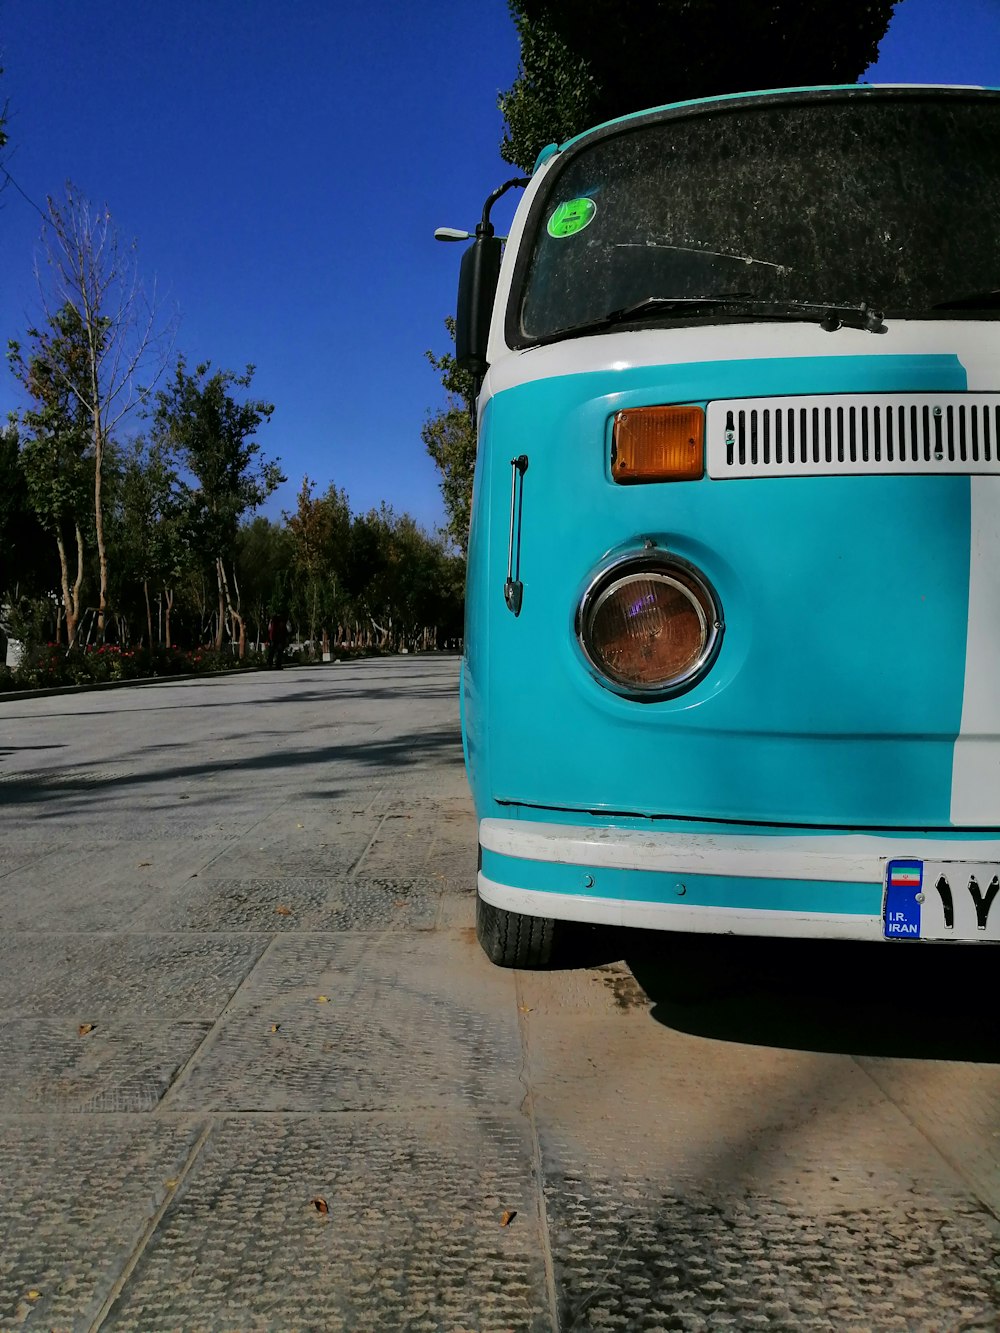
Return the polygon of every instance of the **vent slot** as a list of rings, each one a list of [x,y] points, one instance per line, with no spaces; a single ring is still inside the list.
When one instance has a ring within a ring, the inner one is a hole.
[[[1000,394],[940,394],[936,395],[839,395],[710,402],[707,411],[708,475],[713,478],[763,476],[863,474],[947,474],[1000,473]]]

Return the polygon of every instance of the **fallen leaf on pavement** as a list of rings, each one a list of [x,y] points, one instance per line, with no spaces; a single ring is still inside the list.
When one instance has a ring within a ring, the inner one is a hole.
[[[533,1012],[533,1008],[526,1006],[518,1006],[519,1012],[524,1013],[528,1013]]]
[[[292,913],[292,909],[284,905],[278,905],[275,909],[275,914],[282,916],[290,916]]]
[[[318,1213],[323,1214],[329,1214],[330,1209],[326,1200],[320,1196],[316,1196],[310,1201]]]
[[[179,1181],[175,1178],[164,1180],[164,1184],[166,1188],[172,1189],[176,1187]]]
[[[277,1033],[280,1029],[281,1025],[277,1023],[272,1024],[270,1029],[271,1033]]]
[[[505,1210],[501,1216],[500,1223],[501,1227],[508,1227],[517,1216],[516,1210]]]
[[[84,1023],[79,1026],[78,1031],[78,1035],[82,1037],[87,1035],[95,1029],[96,1024],[92,1023]]]
[[[400,908],[406,906],[405,900],[399,899],[393,902],[393,908]]]
[[[300,823],[297,823],[296,826],[297,829],[302,829],[304,828],[304,824]]]
[[[329,1002],[329,997],[325,995],[319,995],[317,998],[317,1003],[325,1003]]]
[[[144,861],[139,863],[138,864],[138,868],[146,868],[151,866],[153,864],[149,861]]]

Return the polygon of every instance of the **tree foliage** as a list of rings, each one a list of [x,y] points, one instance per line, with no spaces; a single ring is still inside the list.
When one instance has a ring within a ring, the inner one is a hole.
[[[27,330],[30,348],[26,356],[16,341],[9,342],[8,356],[12,369],[25,388],[33,406],[24,411],[18,461],[29,501],[42,527],[54,540],[58,554],[63,607],[68,643],[73,645],[80,617],[86,546],[93,529],[90,504],[94,488],[94,466],[89,412],[72,387],[85,374],[89,356],[87,332],[74,305],[66,303],[49,317],[48,328]]]
[[[215,572],[219,610],[216,647],[221,647],[226,613],[238,625],[241,657],[245,650],[245,633],[238,587],[231,582],[232,560],[240,522],[262,504],[285,479],[277,462],[263,458],[256,433],[273,415],[274,405],[258,399],[243,401],[232,391],[250,389],[255,367],[248,365],[243,375],[221,370],[211,373],[210,362],[200,364],[189,374],[183,357],[179,357],[172,383],[158,392],[153,420],[156,438],[164,448],[176,450],[191,480],[180,484],[188,526],[195,548]]]
[[[27,479],[21,463],[21,439],[17,423],[12,421],[0,428],[0,592],[13,596],[38,596],[58,581],[58,571],[55,564],[55,553],[49,538],[42,527],[29,497]]]
[[[521,43],[521,66],[515,82],[498,100],[507,124],[501,155],[524,170],[530,170],[540,149],[609,119],[669,102],[760,89],[854,82],[876,58],[897,0],[697,0],[591,0],[571,6],[551,0],[511,0],[511,10]]]
[[[422,441],[441,474],[440,486],[448,519],[447,534],[464,556],[467,550],[471,510],[472,488],[477,446],[475,413],[476,383],[473,375],[457,366],[453,353],[447,352],[439,356],[428,350],[427,359],[440,377],[446,396],[445,407],[428,417],[421,431]],[[454,341],[455,321],[450,317],[445,321],[450,337]]]

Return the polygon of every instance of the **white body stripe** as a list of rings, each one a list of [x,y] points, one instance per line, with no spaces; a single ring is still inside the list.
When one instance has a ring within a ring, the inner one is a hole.
[[[854,834],[769,836],[737,834],[684,834],[486,818],[480,822],[479,838],[483,848],[500,854],[539,861],[608,868],[646,870],[677,874],[697,874],[752,878],[877,883],[884,877],[883,861],[889,857],[934,860],[968,860],[1000,862],[1000,838],[974,841],[930,839],[908,834],[886,836]]]
[[[524,383],[566,375],[646,367],[663,367],[665,379],[683,380],[683,366],[696,363],[784,358],[955,355],[967,373],[969,391],[1000,391],[998,360],[1000,349],[1000,323],[952,320],[889,320],[887,333],[880,335],[846,327],[830,333],[808,322],[711,325],[676,328],[652,328],[586,336],[519,351],[510,350],[496,334],[503,322],[498,315],[491,346],[495,355],[483,385],[479,408],[494,394]],[[687,401],[682,395],[672,401]]]
[[[972,477],[971,482],[971,527],[968,629],[964,691],[960,733],[956,741],[953,762],[951,820],[955,825],[995,825],[1000,823],[1000,477]]]

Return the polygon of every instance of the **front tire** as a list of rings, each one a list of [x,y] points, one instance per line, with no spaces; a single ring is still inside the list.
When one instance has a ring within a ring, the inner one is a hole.
[[[543,968],[549,965],[552,957],[556,932],[556,922],[552,919],[530,916],[499,908],[486,902],[477,894],[476,917],[477,938],[490,961],[501,967],[526,970]]]

